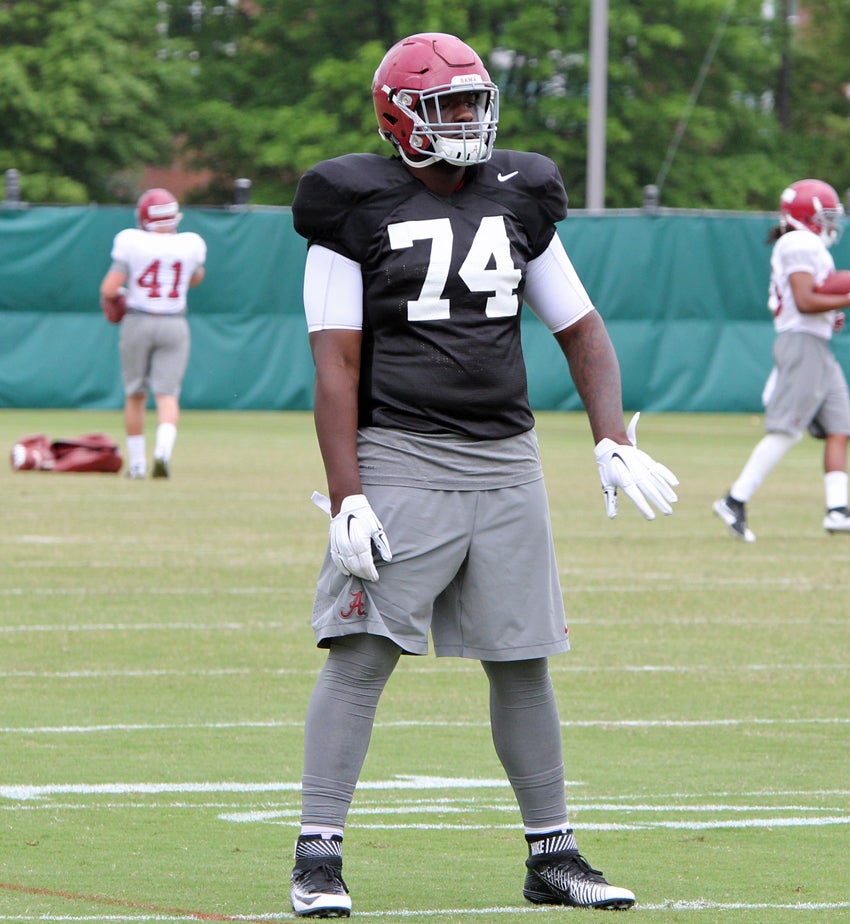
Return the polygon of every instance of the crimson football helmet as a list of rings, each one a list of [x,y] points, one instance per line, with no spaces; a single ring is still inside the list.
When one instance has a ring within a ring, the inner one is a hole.
[[[391,142],[405,162],[413,167],[422,167],[440,160],[459,165],[475,164],[487,161],[491,155],[498,121],[498,91],[476,51],[454,36],[442,33],[420,33],[401,40],[386,53],[373,78],[372,93],[381,137]],[[473,120],[466,122],[444,122],[442,114],[447,96],[458,93],[469,94],[474,113]]]
[[[780,199],[780,222],[784,228],[792,228],[800,230],[808,230],[819,236],[827,246],[831,246],[837,242],[842,232],[841,220],[844,215],[844,209],[834,188],[825,182],[815,179],[805,179],[794,183],[784,190]]]
[[[144,230],[155,230],[159,229],[170,230],[176,229],[182,217],[177,199],[168,190],[161,188],[152,188],[143,193],[137,202],[136,215],[138,227]]]

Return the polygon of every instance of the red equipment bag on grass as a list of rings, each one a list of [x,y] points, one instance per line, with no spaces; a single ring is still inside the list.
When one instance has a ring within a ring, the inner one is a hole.
[[[52,471],[69,472],[117,472],[121,469],[123,460],[115,442],[105,434],[100,433],[84,434],[76,439],[52,441],[51,448],[54,458]]]
[[[32,470],[66,472],[98,472],[117,473],[122,468],[123,460],[116,443],[108,435],[101,433],[84,434],[78,438],[51,441],[43,434],[30,435],[17,441],[11,452],[11,463],[13,470]]]

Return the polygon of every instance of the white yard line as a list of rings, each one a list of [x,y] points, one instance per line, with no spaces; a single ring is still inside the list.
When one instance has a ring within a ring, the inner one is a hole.
[[[573,811],[627,814],[630,819],[616,822],[583,822],[577,826],[584,830],[623,831],[659,829],[674,830],[816,827],[850,824],[850,814],[841,807],[789,805],[750,805],[718,804],[710,800],[706,804],[650,803],[645,798],[638,804],[625,804],[621,801],[595,802],[574,801],[570,806]],[[259,783],[200,783],[136,783],[28,785],[0,785],[0,797],[19,803],[36,802],[55,796],[167,795],[195,793],[207,795],[226,793],[262,794],[300,791],[298,782]],[[386,804],[355,803],[352,809],[352,824],[362,830],[513,830],[516,824],[426,822],[422,821],[386,822],[368,822],[366,817],[380,815],[406,816],[506,811],[509,806],[491,802],[485,804],[469,803],[456,807],[449,805],[453,800],[442,797],[438,800],[423,799]],[[507,795],[508,785],[503,779],[479,779],[420,776],[400,776],[389,780],[360,782],[359,793],[374,792],[484,790],[501,790]],[[294,808],[269,809],[266,804],[262,810],[244,810],[219,814],[220,821],[241,824],[296,824],[297,814]],[[707,819],[687,818],[694,813],[736,814],[740,817]],[[683,818],[671,820],[656,818],[660,812],[678,812]],[[166,809],[174,807],[166,804],[152,807]],[[640,820],[632,816],[642,814],[650,817]],[[811,794],[820,799],[823,793]],[[845,791],[834,795],[849,795]]]
[[[0,727],[0,735],[80,734],[202,730],[303,728],[303,721],[245,721],[205,723],[145,723],[133,724],[121,723],[85,726],[12,726]],[[562,728],[655,728],[678,729],[734,727],[830,725],[841,726],[850,724],[850,717],[812,717],[808,718],[747,718],[741,719],[725,718],[698,720],[597,720],[561,721]],[[430,727],[451,728],[489,728],[489,722],[439,721],[410,720],[400,721],[375,722],[374,728],[426,728]]]

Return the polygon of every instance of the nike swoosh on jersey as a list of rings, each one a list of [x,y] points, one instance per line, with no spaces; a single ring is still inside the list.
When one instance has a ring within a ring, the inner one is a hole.
[[[519,170],[516,170],[507,174],[497,173],[497,180],[500,182],[505,182],[518,175]]]

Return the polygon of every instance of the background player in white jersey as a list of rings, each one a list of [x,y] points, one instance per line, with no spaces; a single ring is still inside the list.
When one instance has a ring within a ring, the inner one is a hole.
[[[648,519],[673,512],[675,475],[634,446],[624,427],[619,367],[608,334],[557,237],[555,223],[566,216],[566,193],[554,162],[538,154],[494,150],[499,94],[477,53],[453,35],[430,33],[404,39],[387,52],[374,77],[373,94],[380,132],[393,146],[396,157],[353,154],[320,163],[301,179],[293,204],[294,228],[309,241],[304,286],[305,308],[316,371],[314,415],[330,498],[316,497],[332,517],[329,547],[318,580],[312,621],[317,644],[329,650],[306,714],[301,833],[296,842],[290,897],[296,915],[316,917],[348,916],[352,903],[342,876],[342,833],[371,734],[378,699],[401,654],[426,655],[431,635],[437,655],[478,659],[488,677],[492,739],[520,806],[528,847],[524,895],[532,902],[607,908],[628,908],[635,900],[632,891],[611,885],[580,856],[566,809],[561,729],[547,658],[570,648],[521,344],[520,315],[524,299],[554,333],[588,414],[609,516],[616,515],[616,488],[624,490]]]
[[[801,439],[805,431],[824,440],[824,482],[826,510],[823,526],[829,533],[850,532],[848,501],[847,445],[850,434],[850,403],[846,378],[829,345],[834,331],[840,329],[845,319],[839,309],[850,305],[850,294],[825,294],[815,290],[836,267],[829,249],[839,239],[844,211],[834,187],[818,179],[805,179],[789,185],[780,196],[780,219],[767,241],[773,244],[768,305],[774,320],[775,338],[773,351],[775,365],[764,394],[766,435],[760,440],[726,496],[714,502],[713,510],[726,524],[731,535],[748,543],[756,540],[748,525],[745,505],[789,449]]]
[[[155,188],[144,192],[138,201],[136,212],[138,228],[124,229],[115,236],[111,253],[112,264],[101,283],[101,298],[112,302],[125,287],[127,312],[122,321],[119,342],[125,398],[124,413],[130,478],[144,478],[148,472],[144,429],[148,390],[152,390],[156,402],[157,424],[152,477],[168,477],[180,412],[179,398],[190,352],[190,332],[186,317],[188,289],[199,284],[205,275],[206,243],[196,232],[176,232],[182,216],[177,199],[168,190]]]

